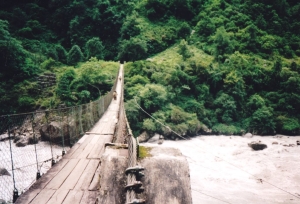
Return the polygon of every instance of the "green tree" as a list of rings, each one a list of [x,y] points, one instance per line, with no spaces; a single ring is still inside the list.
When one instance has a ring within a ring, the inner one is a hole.
[[[103,51],[104,49],[104,47],[100,39],[95,37],[87,41],[85,46],[86,58],[89,59],[92,57],[96,57],[98,59],[103,59],[104,55]]]
[[[168,96],[166,88],[164,86],[157,84],[146,84],[146,86],[142,89],[140,90],[139,94],[141,101],[141,103],[146,109],[151,111],[152,112],[156,111],[164,105],[168,99]]]
[[[256,134],[273,134],[275,129],[275,124],[274,120],[273,109],[269,107],[263,106],[263,107],[258,109],[254,112],[250,118],[249,126],[248,127],[250,131]]]
[[[265,100],[259,95],[257,94],[255,94],[251,96],[248,101],[246,105],[249,111],[252,113],[252,112],[257,110],[265,106],[266,104],[265,105]]]
[[[67,61],[68,65],[75,65],[79,62],[82,62],[84,58],[83,54],[79,46],[78,45],[74,45],[69,52],[67,57]]]
[[[215,112],[220,122],[227,124],[230,124],[235,119],[236,113],[236,103],[232,96],[229,95],[225,93],[220,93],[219,95],[214,102],[215,108],[216,106]]]
[[[224,27],[223,26],[219,28],[218,28],[216,32],[216,34],[214,39],[215,49],[215,57],[220,60],[223,61],[224,59],[224,54],[231,54],[233,50],[233,47],[231,43],[229,35],[226,31]]]
[[[75,79],[76,75],[75,70],[71,68],[67,70],[66,70],[62,76],[59,79],[56,91],[57,96],[59,96],[61,100],[67,103],[68,104],[70,104],[72,100],[72,95],[70,87],[71,82]]]
[[[31,72],[25,64],[25,60],[28,56],[27,52],[24,49],[19,41],[12,37],[8,29],[9,24],[8,21],[6,21],[0,20],[0,60],[1,72],[3,77],[25,78],[29,77]],[[30,67],[33,69],[36,67]],[[24,71],[27,69],[25,73]]]
[[[120,30],[121,38],[124,39],[128,40],[132,37],[136,36],[140,34],[140,27],[139,29],[138,24],[137,17],[138,19],[138,14],[135,10],[132,14],[132,15],[126,17],[126,19],[123,24]]]
[[[216,31],[216,27],[214,23],[212,21],[210,17],[206,16],[198,22],[196,26],[196,30],[197,32],[200,36],[204,36],[206,37],[211,35]]]
[[[179,48],[178,52],[181,56],[182,54],[183,59],[186,60],[186,59],[191,57],[193,54],[189,49],[189,47],[186,41],[185,40],[181,40],[180,45],[179,43]]]
[[[59,44],[58,44],[56,45],[55,46],[55,47],[57,55],[58,61],[62,62],[63,63],[67,63],[67,57],[68,53],[67,52],[63,46]]]
[[[191,29],[192,30],[190,26],[187,22],[183,22],[179,28],[177,32],[177,34],[178,38],[182,38],[184,39],[188,37],[191,33]]]
[[[130,40],[124,40],[121,42],[120,51],[118,55],[118,58],[122,61],[134,61],[142,59],[146,57],[147,51],[147,45],[146,41],[142,40],[138,38],[130,38]]]

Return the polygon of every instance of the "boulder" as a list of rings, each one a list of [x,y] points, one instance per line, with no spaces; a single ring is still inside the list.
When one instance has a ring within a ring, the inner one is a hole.
[[[9,139],[9,135],[5,133],[5,134],[0,135],[0,141],[4,141]]]
[[[28,138],[27,136],[28,144],[37,144],[38,142],[40,137],[38,136],[40,135],[36,135],[35,137],[32,135],[31,134]]]
[[[201,127],[202,134],[211,134],[212,133],[212,129],[209,129],[206,125],[202,124]]]
[[[39,131],[41,136],[41,139],[46,141],[50,141],[58,144],[62,144],[62,135],[63,133],[65,145],[69,145],[70,140],[69,129],[69,125],[64,123],[61,128],[61,125],[57,122],[51,122],[49,125],[47,124],[42,125]]]
[[[23,138],[23,136],[19,135],[18,135],[14,137],[14,143],[18,142],[19,140]]]
[[[25,137],[23,137],[17,141],[16,144],[17,147],[23,147],[27,145],[28,143],[28,139]]]
[[[153,143],[158,144],[158,143],[160,139],[160,135],[159,134],[155,134],[153,137],[148,140],[148,143]]]
[[[163,144],[164,140],[164,137],[161,135],[160,134],[158,143],[159,145]]]
[[[6,175],[7,176],[11,176],[11,174],[7,171],[8,170],[4,168],[0,168],[0,176],[2,176]]]
[[[138,139],[139,143],[147,142],[150,138],[150,136],[145,130],[143,133],[138,136]]]
[[[267,145],[262,143],[260,142],[262,141],[253,141],[250,143],[248,143],[248,146],[252,148],[252,149],[256,151],[265,149],[266,147],[267,149]]]
[[[246,133],[243,137],[248,138],[252,138],[254,136],[250,133]]]

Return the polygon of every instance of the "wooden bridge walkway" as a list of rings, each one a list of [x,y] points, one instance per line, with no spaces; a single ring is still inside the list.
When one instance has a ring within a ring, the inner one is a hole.
[[[65,156],[44,175],[26,192],[19,197],[16,203],[23,204],[62,204],[93,204],[97,203],[97,197],[99,186],[99,168],[101,164],[100,158],[105,149],[105,143],[112,141],[116,125],[118,121],[118,115],[121,97],[117,97],[117,100],[113,100],[107,110],[97,124],[76,143]],[[122,82],[123,78],[122,74],[123,64],[120,67],[119,78],[122,79],[117,81],[116,89],[117,93],[121,93],[122,88]]]

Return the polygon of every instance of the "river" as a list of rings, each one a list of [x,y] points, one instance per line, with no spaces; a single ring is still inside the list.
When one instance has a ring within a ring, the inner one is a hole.
[[[297,146],[296,141],[300,141],[300,136],[292,137],[277,135],[279,136],[256,136],[249,138],[238,136],[198,136],[188,140],[171,141],[167,140],[160,146],[165,147],[169,147],[178,148],[186,158],[190,169],[192,194],[193,204],[200,204],[207,203],[211,204],[226,203],[238,204],[242,203],[287,204],[293,204],[300,203],[300,146]],[[268,146],[266,149],[259,151],[252,150],[248,145],[252,141],[260,141]],[[144,143],[148,146],[154,144]]]
[[[0,175],[0,200],[8,201],[12,201],[13,192],[14,188],[14,179],[15,181],[15,186],[19,194],[26,191],[36,180],[37,171],[39,170],[41,175],[45,174],[51,167],[52,153],[54,158],[57,162],[61,158],[63,147],[56,145],[52,145],[52,152],[49,142],[45,142],[41,141],[36,145],[28,145],[24,147],[16,147],[15,143],[11,142],[12,151],[10,151],[10,144],[9,140],[5,140],[0,142],[0,168],[6,169],[10,175]],[[13,160],[14,175],[12,172],[12,168],[11,155]],[[66,147],[65,150],[67,151],[70,147]]]

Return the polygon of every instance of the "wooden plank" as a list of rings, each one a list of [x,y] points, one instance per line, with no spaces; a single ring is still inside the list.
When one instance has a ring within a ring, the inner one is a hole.
[[[104,150],[104,144],[96,144],[98,145],[94,145],[94,146],[87,158],[90,159],[100,159],[100,151],[101,153],[103,148]]]
[[[89,143],[92,138],[91,139],[90,135],[85,135],[79,140],[82,140],[80,144],[78,140],[78,143],[76,143],[76,148],[73,152],[72,149],[71,149],[70,153],[65,155],[64,158],[68,158],[68,159],[72,158],[76,158],[76,155],[78,155],[78,151],[80,151],[81,152]],[[75,156],[73,155],[76,154]]]
[[[78,156],[77,154],[77,158],[81,159],[86,158],[87,158],[90,153],[100,138],[98,136],[92,135],[93,138],[90,142],[85,148]]]
[[[72,148],[68,151],[64,157],[65,158],[70,158],[73,153],[78,149],[81,144],[77,143],[76,144],[72,146]]]
[[[30,189],[20,196],[17,200],[15,204],[23,204],[30,203],[43,188],[44,190],[44,188],[60,171],[69,161],[70,160],[66,159],[63,158],[57,163],[44,175],[34,184],[30,187]]]
[[[97,135],[93,135],[92,134],[93,138],[90,143],[91,144],[97,144],[99,140],[100,139],[98,135],[96,136]]]
[[[114,122],[111,122],[107,124],[103,130],[101,130],[101,133],[104,134],[114,134],[115,129],[116,125]]]
[[[29,203],[32,204],[37,204],[46,203],[52,196],[55,192],[55,190],[49,189],[44,189]]]
[[[103,153],[105,149],[104,146],[106,142],[111,142],[113,137],[113,135],[102,135],[98,137],[102,139],[100,140],[99,140],[97,145],[95,145],[93,149],[91,151],[87,158],[92,159],[100,159],[100,158]]]
[[[94,132],[99,132],[101,135],[102,133],[103,128],[107,125],[106,124],[105,122],[101,122],[96,128],[96,129],[92,131]]]
[[[80,202],[82,198],[84,191],[78,190],[70,190],[68,194],[63,202],[63,204],[80,204]]]
[[[69,191],[70,190],[64,190],[58,189],[60,190],[56,190],[56,192],[52,195],[51,199],[45,204],[61,204],[63,202],[67,195]]]
[[[70,159],[70,160],[64,168],[51,180],[45,188],[50,189],[52,189],[57,190],[62,184],[69,175],[70,173],[74,168],[79,161],[78,159]]]
[[[101,133],[97,132],[86,132],[86,134],[91,135],[101,135]]]
[[[80,204],[95,204],[97,199],[97,193],[99,192],[95,191],[84,191],[83,197],[82,198],[80,202]]]
[[[95,191],[99,190],[100,184],[100,165],[99,165],[95,173],[92,181],[88,189],[90,191]]]
[[[85,140],[80,146],[70,157],[72,159],[80,158],[79,157],[79,155],[83,152],[86,147],[87,146],[88,146],[90,142],[93,138],[95,136],[89,135],[88,136]]]
[[[83,159],[81,159],[77,164],[76,166],[67,178],[59,189],[59,190],[61,189],[65,190],[66,189],[74,189],[74,187],[87,166],[89,162],[89,160]]]
[[[16,204],[29,204],[38,194],[41,190],[42,189],[33,189],[35,190],[27,191],[19,197],[15,203]]]
[[[87,190],[90,184],[91,183],[97,168],[99,166],[100,162],[100,160],[90,160],[89,163],[86,168],[82,175],[80,177],[74,189],[81,190]]]
[[[88,156],[95,145],[96,144],[90,144],[86,146],[85,149],[81,150],[83,151],[79,153],[81,154],[76,154],[76,158],[81,159],[87,159]]]

